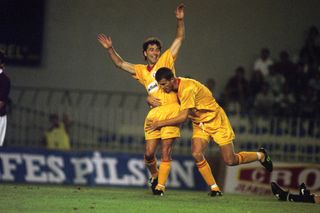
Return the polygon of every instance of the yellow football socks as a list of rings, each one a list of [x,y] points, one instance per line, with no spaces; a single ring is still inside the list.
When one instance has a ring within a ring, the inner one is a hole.
[[[157,161],[155,157],[153,159],[148,161],[146,158],[144,158],[145,164],[150,172],[152,177],[154,178],[158,176]]]
[[[257,152],[240,152],[235,155],[237,155],[239,164],[244,164],[252,162],[259,160],[260,160],[261,156],[258,155]]]
[[[167,181],[171,167],[171,162],[173,161],[169,160],[171,161],[164,161],[162,160],[160,164],[158,175],[158,184],[156,188],[156,189],[164,191],[165,185],[165,184]]]
[[[220,191],[220,190],[212,174],[211,168],[210,167],[206,160],[204,159],[203,161],[196,163],[197,166],[200,173],[204,179],[207,184],[207,185],[211,187],[211,190]]]

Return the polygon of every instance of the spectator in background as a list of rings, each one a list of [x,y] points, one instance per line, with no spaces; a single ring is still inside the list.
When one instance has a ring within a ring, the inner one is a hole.
[[[283,86],[282,92],[277,94],[274,94],[275,98],[274,99],[274,109],[277,115],[282,117],[283,116],[295,116],[296,108],[295,103],[296,105],[296,100],[295,96],[289,89],[288,83]]]
[[[250,97],[252,103],[256,97],[256,95],[262,91],[263,87],[263,86],[265,82],[264,78],[261,72],[256,70],[253,70],[251,77],[249,81],[249,85]]]
[[[314,109],[319,109],[320,107],[320,69],[315,75],[313,78],[309,79],[308,86],[313,90],[315,98],[314,105]],[[319,117],[320,113],[319,114],[318,110],[315,110],[315,112],[314,116],[315,116]]]
[[[282,93],[282,89],[285,83],[286,82],[284,77],[280,74],[275,71],[274,66],[270,66],[269,71],[269,76],[266,77],[266,83],[268,83],[269,87],[269,88],[274,95],[277,95]]]
[[[320,93],[320,71],[319,71],[315,73],[315,77],[314,75],[313,77],[309,79],[308,83],[308,87],[309,85],[315,92],[317,97],[319,97]]]
[[[205,85],[211,92],[215,97],[218,97],[215,90],[216,86],[216,84],[215,79],[211,78],[208,78],[206,81]]]
[[[61,150],[69,150],[70,148],[70,143],[69,130],[71,125],[71,121],[70,120],[66,114],[63,114],[63,118],[61,122],[57,114],[50,114],[49,117],[50,126],[48,130],[46,131],[44,136],[45,138],[45,142],[46,146],[48,149]]]
[[[306,37],[306,42],[309,42],[313,44],[313,46],[315,46],[319,47],[320,45],[320,34],[318,28],[315,26],[311,26],[308,31],[307,38]]]
[[[9,100],[9,96],[10,88],[11,85],[9,77],[4,73],[5,60],[5,56],[3,52],[0,51],[0,146],[4,145],[3,144],[6,132],[7,120],[7,112],[6,108]]]
[[[316,70],[319,68],[320,64],[320,36],[317,27],[313,26],[309,29],[308,33],[305,43],[300,52],[300,58],[304,64],[305,63],[309,65],[311,70]]]
[[[305,117],[310,117],[308,118],[314,117],[314,116],[316,113],[316,108],[315,108],[317,104],[317,97],[314,90],[309,86],[308,86],[298,94],[298,105],[300,112],[300,116]]]
[[[288,84],[289,89],[292,91],[293,91],[295,85],[294,84],[294,80],[296,76],[296,67],[294,63],[290,60],[290,57],[287,51],[281,51],[279,55],[280,60],[274,64],[274,69],[275,73],[277,73],[283,76]]]
[[[260,56],[254,63],[254,67],[252,68],[256,71],[260,71],[264,77],[268,76],[269,74],[269,67],[274,64],[273,60],[270,57],[270,52],[268,48],[263,48],[261,51]]]
[[[295,90],[295,94],[299,94],[306,89],[307,85],[308,85],[309,79],[311,75],[309,72],[309,69],[307,65],[302,63],[298,63],[296,69],[296,76],[294,80]]]
[[[247,110],[247,101],[249,94],[249,84],[246,78],[245,77],[245,69],[241,66],[239,66],[235,71],[235,75],[231,77],[227,83],[226,88],[224,94],[227,108],[230,109],[230,106],[235,104],[240,106],[240,111],[242,112]]]
[[[274,97],[273,93],[269,90],[269,88],[268,84],[264,83],[262,89],[262,91],[258,93],[254,101],[254,113],[257,115],[270,116],[272,113],[272,109],[274,102]]]

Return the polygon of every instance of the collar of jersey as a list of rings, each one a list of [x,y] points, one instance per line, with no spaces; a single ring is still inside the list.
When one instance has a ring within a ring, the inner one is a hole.
[[[155,65],[151,66],[147,65],[147,69],[150,73],[151,72]]]

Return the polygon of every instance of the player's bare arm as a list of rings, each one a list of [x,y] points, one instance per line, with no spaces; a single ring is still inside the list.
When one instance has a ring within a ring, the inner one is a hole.
[[[149,95],[147,98],[147,101],[148,105],[152,107],[152,108],[155,107],[161,106],[161,100],[152,96],[153,95]]]
[[[107,36],[103,34],[99,34],[97,39],[100,43],[107,51],[111,59],[115,66],[133,75],[135,74],[135,72],[133,64],[130,63],[123,60],[120,56],[115,50],[112,44],[112,40],[110,36]]]
[[[176,36],[170,48],[170,50],[173,56],[176,57],[178,53],[184,39],[185,35],[184,17],[184,4],[180,4],[176,9],[175,12],[177,20]]]
[[[165,126],[175,126],[179,125],[185,121],[187,120],[189,113],[189,109],[184,109],[186,110],[181,111],[177,117],[170,119],[160,121],[154,120],[147,120],[146,123],[146,129],[147,131],[154,130],[161,128]]]

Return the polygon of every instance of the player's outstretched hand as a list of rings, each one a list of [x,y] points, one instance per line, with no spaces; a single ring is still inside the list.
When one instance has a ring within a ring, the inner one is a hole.
[[[101,33],[102,34],[99,34],[97,38],[98,40],[104,48],[109,49],[111,46],[112,48],[112,41],[110,36],[107,36]]]
[[[146,125],[145,130],[147,131],[151,131],[155,130],[159,128],[158,123],[158,121],[154,120],[147,119],[146,121]]]
[[[184,11],[185,5],[183,3],[179,4],[180,5],[176,8],[175,12],[177,20],[178,19],[183,19],[184,17]]]

